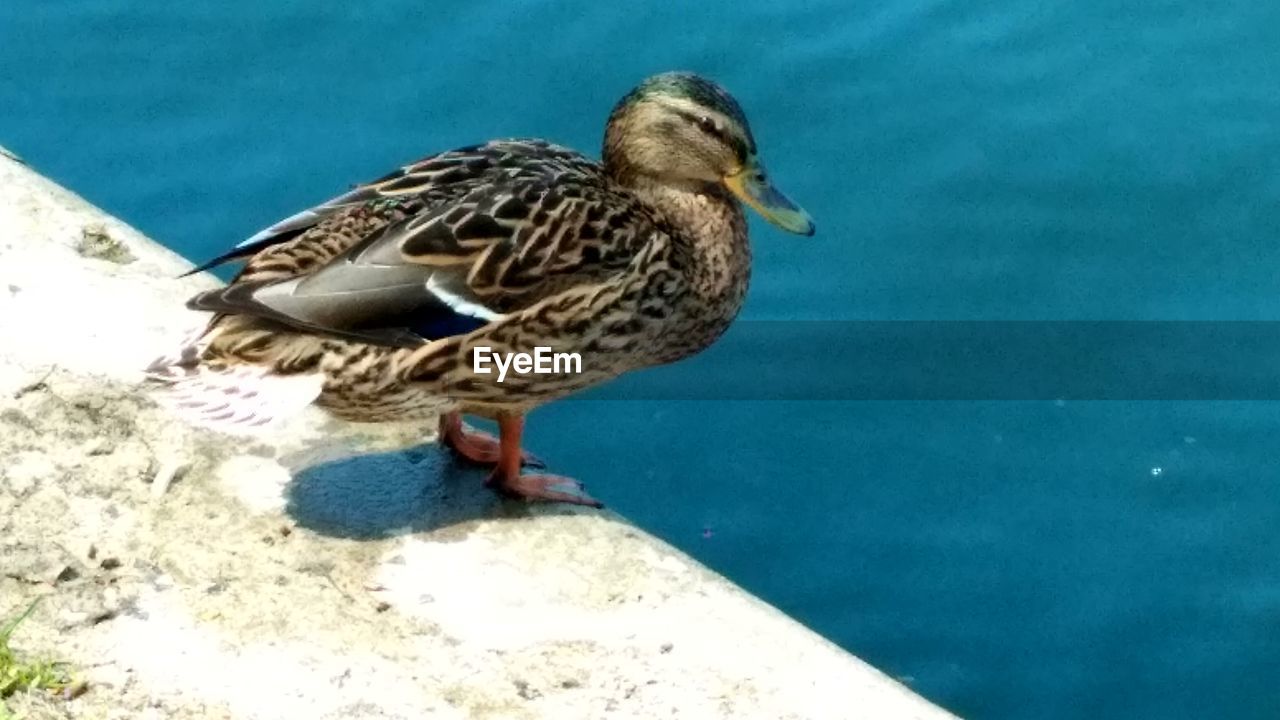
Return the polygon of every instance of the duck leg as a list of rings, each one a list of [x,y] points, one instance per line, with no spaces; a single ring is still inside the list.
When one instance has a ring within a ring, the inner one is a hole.
[[[497,465],[486,482],[488,486],[505,495],[532,501],[536,500],[567,503],[597,507],[604,507],[601,503],[585,493],[580,483],[570,478],[549,474],[521,474],[521,454],[520,446],[524,422],[523,415],[501,415],[498,420],[500,433],[499,459]]]
[[[500,440],[489,433],[478,430],[468,430],[464,428],[461,411],[452,411],[441,415],[439,428],[438,441],[469,461],[478,464],[493,465],[499,463],[500,457]],[[538,468],[546,467],[545,462],[530,453],[521,453],[521,461],[523,465]]]

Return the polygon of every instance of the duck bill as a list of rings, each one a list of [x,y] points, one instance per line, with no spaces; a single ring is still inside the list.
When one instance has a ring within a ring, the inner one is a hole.
[[[794,203],[771,184],[763,167],[759,162],[753,159],[737,172],[724,178],[724,185],[744,203],[753,209],[772,224],[788,232],[809,236],[814,234],[815,226],[807,212]]]

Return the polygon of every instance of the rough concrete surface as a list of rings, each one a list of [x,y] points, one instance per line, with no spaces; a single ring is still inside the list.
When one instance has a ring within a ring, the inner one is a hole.
[[[0,152],[0,620],[14,617],[39,596],[44,599],[12,640],[19,653],[67,661],[89,690],[71,701],[40,694],[9,697],[9,712],[32,718],[935,718],[949,715],[612,513],[499,501],[481,487],[482,471],[458,466],[434,445],[423,427],[347,425],[313,412],[275,435],[248,442],[189,428],[160,410],[139,388],[140,369],[202,320],[182,307],[186,297],[217,282],[208,276],[174,280],[190,264],[24,166]]]

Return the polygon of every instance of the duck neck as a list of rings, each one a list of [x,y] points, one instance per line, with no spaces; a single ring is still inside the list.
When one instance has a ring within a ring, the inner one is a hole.
[[[694,182],[676,184],[641,175],[633,175],[624,185],[668,221],[673,230],[674,251],[672,261],[688,280],[692,301],[684,314],[689,322],[715,324],[721,333],[737,314],[743,303],[749,282],[751,259],[746,220],[740,204],[719,184]]]

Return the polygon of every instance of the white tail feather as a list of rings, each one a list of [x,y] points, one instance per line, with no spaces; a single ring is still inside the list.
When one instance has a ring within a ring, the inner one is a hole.
[[[222,371],[199,366],[184,377],[166,380],[167,388],[158,395],[158,402],[195,425],[233,434],[248,434],[267,429],[278,421],[297,414],[314,401],[322,391],[323,379],[319,374],[291,375],[277,375],[255,366],[235,366]]]
[[[160,356],[150,363],[144,371],[149,379],[164,382],[179,379],[198,364],[198,360],[207,343],[206,328],[202,326],[187,333],[173,351]]]
[[[156,359],[146,370],[148,379],[162,386],[156,397],[160,404],[195,425],[232,434],[251,434],[267,430],[278,421],[299,413],[320,395],[324,379],[318,374],[278,375],[265,368],[252,365],[213,367],[201,364],[200,360],[207,338],[200,332],[186,337],[176,351]]]

